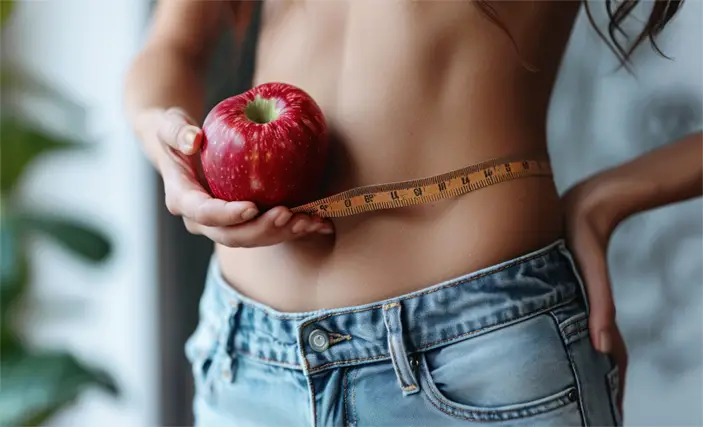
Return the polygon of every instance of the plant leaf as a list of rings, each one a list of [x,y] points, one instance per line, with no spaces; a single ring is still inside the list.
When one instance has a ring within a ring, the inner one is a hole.
[[[8,219],[7,215],[3,215],[0,219],[0,244],[2,251],[0,274],[0,314],[2,318],[0,322],[0,358],[16,352],[20,343],[12,327],[12,306],[22,295],[26,287],[29,272],[27,260],[22,251],[22,247],[17,238],[15,222]]]
[[[0,28],[5,24],[6,20],[10,17],[15,5],[14,0],[0,0]]]
[[[11,288],[14,283],[21,281],[20,262],[21,255],[20,250],[21,246],[18,240],[16,222],[5,210],[0,217],[0,252],[2,255],[0,258],[0,291],[4,300],[0,300],[0,304],[4,309],[5,305],[5,295],[6,289]]]
[[[47,132],[16,119],[6,118],[0,122],[0,190],[4,193],[10,190],[16,183],[27,165],[40,155],[50,151],[62,149],[81,147],[83,145],[74,141],[52,135]]]
[[[51,416],[78,397],[80,393],[90,387],[97,387],[112,395],[119,395],[119,390],[112,378],[103,371],[82,364],[70,354],[56,352],[37,354],[25,352],[13,357],[4,357],[0,362],[0,426],[19,425],[41,425]]]
[[[82,104],[77,102],[61,90],[36,73],[26,68],[16,64],[12,64],[8,61],[4,61],[0,69],[0,87],[5,95],[17,93],[20,94],[34,96],[46,100],[55,108],[59,109],[69,116],[74,117],[84,117],[87,108]]]
[[[71,219],[59,217],[53,217],[43,214],[28,213],[22,216],[21,220],[23,231],[34,231],[42,233],[51,238],[65,248],[82,257],[88,261],[97,262],[104,261],[110,254],[112,250],[112,246],[110,241],[104,233],[86,224]]]

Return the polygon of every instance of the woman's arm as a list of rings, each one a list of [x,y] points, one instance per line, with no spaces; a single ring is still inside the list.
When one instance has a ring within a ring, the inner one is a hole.
[[[222,26],[224,13],[232,13],[226,1],[177,1],[161,0],[156,6],[151,28],[144,46],[134,59],[126,77],[125,86],[125,105],[127,117],[143,145],[145,153],[156,167],[163,150],[154,138],[148,138],[146,134],[155,132],[154,127],[164,122],[160,118],[163,111],[169,108],[177,107],[194,120],[198,121],[202,118],[204,105],[204,90],[202,81],[208,57]]]
[[[610,284],[607,262],[607,250],[612,233],[620,222],[632,215],[650,209],[699,196],[703,193],[703,133],[696,133],[634,159],[620,166],[605,170],[570,189],[564,196],[567,239],[585,283],[589,306],[589,332],[593,346],[598,350],[613,355],[620,369],[621,389],[624,390],[628,361],[627,349],[616,322],[616,312]],[[617,399],[622,406],[622,393]]]
[[[598,223],[604,230],[611,231],[621,222],[634,214],[665,205],[686,200],[703,194],[703,133],[698,132],[654,150],[617,167],[602,172],[584,182],[579,189],[579,210],[592,216],[592,220]]]
[[[231,247],[245,247],[266,246],[301,237],[310,233],[330,233],[334,231],[330,221],[319,221],[307,215],[293,213],[282,205],[260,214],[255,204],[248,201],[227,202],[213,197],[203,185],[198,151],[202,142],[202,130],[199,126],[205,116],[203,79],[206,64],[224,24],[235,25],[235,35],[241,40],[254,5],[252,1],[193,0],[189,1],[161,0],[157,6],[152,28],[144,47],[135,58],[128,72],[125,87],[125,104],[127,116],[146,154],[162,177],[165,203],[170,213],[182,217],[187,230],[192,233],[205,236],[214,242]]]

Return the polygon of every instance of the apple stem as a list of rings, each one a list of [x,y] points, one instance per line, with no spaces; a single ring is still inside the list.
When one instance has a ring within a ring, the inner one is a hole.
[[[245,108],[244,112],[247,118],[254,123],[263,124],[269,123],[277,119],[279,115],[279,112],[276,107],[276,99],[265,99],[257,95],[254,100],[249,102]]]

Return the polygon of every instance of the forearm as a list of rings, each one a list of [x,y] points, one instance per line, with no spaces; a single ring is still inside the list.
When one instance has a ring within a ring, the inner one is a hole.
[[[181,108],[197,121],[201,120],[204,105],[203,70],[202,60],[175,47],[163,44],[148,46],[137,55],[127,75],[125,87],[125,106],[127,115],[138,137],[142,141],[145,153],[155,165],[161,149],[152,138],[145,138],[143,133],[151,131],[154,123],[151,119],[150,112],[175,107]]]
[[[688,136],[647,153],[620,166],[605,171],[588,180],[585,185],[588,196],[584,198],[592,204],[586,209],[595,213],[612,228],[631,215],[647,210],[697,197],[703,193],[703,134],[699,132]]]

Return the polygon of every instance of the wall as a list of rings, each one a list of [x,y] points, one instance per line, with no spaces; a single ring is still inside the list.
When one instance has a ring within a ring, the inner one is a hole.
[[[46,241],[38,241],[34,247],[35,267],[34,289],[41,306],[31,325],[31,338],[39,345],[68,348],[92,364],[105,368],[114,375],[123,392],[121,400],[113,400],[99,393],[86,393],[75,407],[62,414],[52,424],[58,426],[128,426],[133,427],[157,425],[156,343],[156,299],[155,250],[152,175],[122,117],[121,104],[122,75],[140,40],[149,4],[139,0],[101,1],[89,0],[21,1],[3,38],[3,58],[17,61],[42,75],[88,108],[86,137],[93,146],[90,152],[55,155],[38,163],[30,173],[24,187],[28,203],[48,210],[65,212],[87,219],[108,231],[114,240],[116,252],[105,269],[88,268]]]
[[[609,263],[619,323],[629,348],[631,361],[625,400],[626,425],[703,426],[703,285],[703,203],[698,199],[634,216],[621,225],[613,237],[610,248]],[[621,163],[649,150],[703,127],[703,54],[701,50],[703,3],[689,1],[661,37],[660,47],[673,61],[658,57],[646,42],[634,58],[636,78],[623,71],[614,72],[616,63],[613,55],[593,31],[582,13],[575,29],[555,92],[549,122],[550,150],[559,187],[564,190],[576,182],[604,168]],[[600,27],[604,28],[603,15],[597,14]]]

